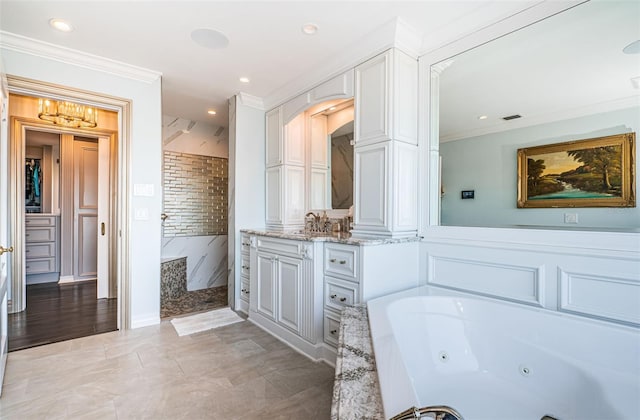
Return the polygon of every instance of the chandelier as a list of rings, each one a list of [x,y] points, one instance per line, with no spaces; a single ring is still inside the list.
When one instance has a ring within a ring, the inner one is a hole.
[[[96,128],[98,119],[98,112],[96,108],[63,101],[58,101],[46,99],[39,99],[39,108],[38,117],[43,120],[49,121],[61,126],[77,128]]]

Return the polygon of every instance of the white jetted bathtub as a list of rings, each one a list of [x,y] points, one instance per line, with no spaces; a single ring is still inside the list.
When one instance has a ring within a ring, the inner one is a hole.
[[[640,419],[640,329],[514,304],[469,298],[427,296],[426,288],[422,287],[369,301],[368,308],[373,343],[385,414],[388,419],[411,407],[443,405],[453,408],[466,420],[482,419],[539,420],[546,415],[560,420],[579,419]]]

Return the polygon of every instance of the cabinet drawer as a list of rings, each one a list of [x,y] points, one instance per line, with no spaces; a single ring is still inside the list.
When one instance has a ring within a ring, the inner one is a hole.
[[[25,232],[26,240],[27,243],[38,242],[51,242],[55,241],[55,227],[44,227],[42,228],[27,228]]]
[[[26,261],[26,274],[34,274],[54,272],[55,270],[55,258],[49,258],[45,259],[30,260]]]
[[[49,243],[41,243],[31,244],[27,243],[25,247],[26,259],[43,258],[55,257],[55,245],[54,241]]]
[[[241,287],[240,298],[248,303],[249,302],[250,290],[250,283],[249,278],[243,276],[242,278],[241,276]]]
[[[242,253],[246,253],[248,254],[250,250],[250,238],[248,234],[241,234],[241,251]]]
[[[37,226],[55,226],[55,216],[47,217],[35,217],[31,216],[31,217],[27,215],[25,218],[25,225],[26,227]]]
[[[249,255],[242,254],[241,259],[241,275],[243,276],[247,276],[248,278],[250,271],[250,259]]]
[[[350,245],[333,244],[325,243],[325,262],[324,271],[328,274],[336,274],[351,278],[357,282],[358,248]]]
[[[324,301],[326,307],[341,311],[344,306],[352,306],[353,304],[358,302],[358,285],[356,284],[330,277],[325,277],[325,297]]]
[[[257,246],[259,250],[271,252],[281,255],[285,255],[299,257],[303,254],[303,242],[287,239],[282,239],[257,236]]]
[[[332,313],[325,311],[324,318],[324,341],[329,344],[335,347],[338,347],[340,328],[340,316]]]

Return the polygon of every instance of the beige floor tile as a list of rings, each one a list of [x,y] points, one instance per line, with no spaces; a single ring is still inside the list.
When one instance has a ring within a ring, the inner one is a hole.
[[[322,363],[314,363],[249,322],[240,323],[179,338],[170,323],[164,320],[160,325],[122,332],[113,332],[10,353],[0,407],[0,419],[191,419],[329,419],[334,369]]]

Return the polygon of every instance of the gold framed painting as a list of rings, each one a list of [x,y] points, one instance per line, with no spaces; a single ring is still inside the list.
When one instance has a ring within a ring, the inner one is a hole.
[[[583,207],[635,207],[635,133],[624,134],[518,149],[518,208],[560,208]]]

